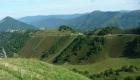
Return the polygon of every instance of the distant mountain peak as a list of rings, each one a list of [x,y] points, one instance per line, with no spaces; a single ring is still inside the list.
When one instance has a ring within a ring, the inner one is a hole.
[[[33,26],[25,23],[23,22],[21,22],[9,16],[6,17],[0,21],[0,31],[4,31],[17,30],[24,30],[33,29]]]
[[[10,19],[15,19],[9,16],[6,17],[2,20],[4,20],[7,19],[5,20]]]
[[[11,18],[13,17],[7,16],[4,18]]]
[[[0,23],[7,21],[9,22],[10,21],[15,21],[15,19],[9,16],[6,17],[0,21]]]

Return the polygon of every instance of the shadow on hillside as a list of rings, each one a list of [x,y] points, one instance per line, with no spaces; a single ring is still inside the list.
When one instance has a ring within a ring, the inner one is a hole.
[[[140,44],[140,38],[138,38],[134,39],[132,42],[128,42],[126,46],[125,45],[125,49],[123,53],[124,56],[130,58],[140,58],[140,46],[139,48]]]

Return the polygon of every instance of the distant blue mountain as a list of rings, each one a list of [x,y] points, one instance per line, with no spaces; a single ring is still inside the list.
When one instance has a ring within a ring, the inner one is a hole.
[[[84,29],[82,30],[89,29],[87,30],[98,28],[109,26],[114,26],[124,29],[128,28],[132,28],[140,26],[140,10],[135,10],[137,11],[121,11],[111,12],[107,12],[95,11],[91,13],[87,14],[84,15],[75,19],[71,20],[70,20],[68,25],[70,25],[78,29]]]
[[[29,24],[39,27],[56,28],[61,25],[68,25],[74,28],[82,30],[89,30],[93,29],[98,28],[109,26],[114,26],[124,29],[128,28],[132,28],[136,27],[140,25],[140,10],[137,10],[133,11],[111,11],[113,12],[109,11],[105,12],[101,11],[96,11],[89,13],[84,14],[70,15],[59,15],[43,16],[34,16],[21,18],[20,21],[22,21]]]
[[[46,16],[42,15],[36,16],[29,16],[21,18],[19,20],[26,23],[39,27],[54,27],[54,28],[60,24],[62,23],[62,24],[67,20],[76,18],[82,15],[80,14],[75,14],[71,15],[50,15]]]

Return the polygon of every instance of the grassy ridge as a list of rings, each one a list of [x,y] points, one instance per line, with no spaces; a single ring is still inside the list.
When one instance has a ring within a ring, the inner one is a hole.
[[[85,77],[78,74],[72,72],[68,70],[58,66],[56,66],[49,64],[39,61],[35,60],[19,59],[3,59],[1,60],[0,61],[0,80],[89,80],[89,79]]]

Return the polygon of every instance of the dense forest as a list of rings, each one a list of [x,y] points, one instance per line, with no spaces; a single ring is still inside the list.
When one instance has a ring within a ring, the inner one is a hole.
[[[24,45],[29,38],[29,32],[22,33],[20,32],[0,32],[0,49],[1,51],[3,47],[4,48],[8,56],[9,57],[13,57],[11,56],[17,55],[17,53]]]

